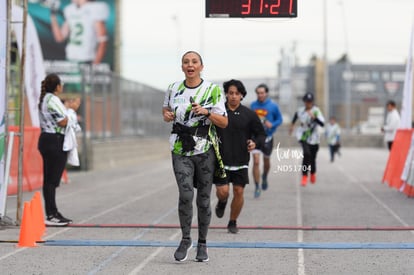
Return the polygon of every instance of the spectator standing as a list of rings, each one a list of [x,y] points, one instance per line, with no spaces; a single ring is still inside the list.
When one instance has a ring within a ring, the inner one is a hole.
[[[385,125],[382,127],[382,131],[384,134],[384,140],[387,145],[389,151],[391,150],[393,142],[395,138],[396,132],[399,126],[400,122],[400,116],[397,110],[395,101],[391,100],[389,100],[386,105],[387,113],[385,121]]]
[[[39,101],[39,117],[41,132],[38,143],[38,148],[41,154],[43,161],[43,193],[45,205],[46,219],[45,224],[55,226],[65,226],[72,222],[72,220],[64,217],[58,210],[56,202],[56,188],[59,187],[61,179],[67,160],[67,153],[63,147],[66,128],[69,120],[66,108],[58,96],[63,92],[63,84],[57,74],[48,74],[41,84],[41,93]],[[76,102],[67,106],[75,110],[80,106]]]

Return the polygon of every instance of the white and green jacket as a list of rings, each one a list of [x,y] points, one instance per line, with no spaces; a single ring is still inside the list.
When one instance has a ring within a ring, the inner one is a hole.
[[[293,124],[297,119],[300,125],[296,131],[296,137],[299,141],[314,145],[320,143],[319,127],[324,125],[324,118],[320,109],[316,106],[312,106],[310,110],[311,114],[313,115],[314,119],[312,119],[307,110],[303,107],[299,108],[295,114]]]
[[[169,85],[165,95],[163,107],[169,107],[174,112],[175,116],[174,122],[189,127],[196,127],[210,125],[211,121],[206,117],[201,115],[197,115],[192,112],[192,106],[189,98],[192,97],[196,103],[200,104],[203,108],[210,109],[211,113],[227,116],[225,105],[225,97],[219,86],[207,81],[203,81],[199,86],[192,88],[186,86],[182,80]],[[170,146],[171,150],[174,154],[178,154],[190,156],[207,152],[211,146],[211,142],[208,138],[202,137],[193,137],[195,141],[196,145],[192,151],[183,153],[181,141],[179,139],[177,134],[172,133],[170,137]],[[214,135],[216,135],[214,130]]]

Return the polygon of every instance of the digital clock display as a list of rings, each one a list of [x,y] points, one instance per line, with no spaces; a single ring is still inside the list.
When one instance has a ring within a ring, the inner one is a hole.
[[[239,18],[256,17],[297,17],[297,0],[206,0],[206,18],[215,17],[235,17]]]

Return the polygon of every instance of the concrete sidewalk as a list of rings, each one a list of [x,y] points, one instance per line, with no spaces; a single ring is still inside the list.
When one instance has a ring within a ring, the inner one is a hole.
[[[242,228],[239,234],[229,234],[226,229],[229,213],[228,207],[222,220],[213,216],[208,238],[210,262],[204,263],[194,262],[195,250],[191,251],[189,258],[185,263],[174,262],[173,254],[181,236],[178,226],[177,203],[178,196],[169,153],[160,150],[151,157],[150,150],[143,154],[142,162],[96,171],[70,173],[70,183],[62,185],[58,190],[57,200],[60,211],[79,225],[104,224],[129,224],[129,227],[82,227],[48,228],[44,239],[46,244],[38,244],[38,248],[16,248],[16,244],[8,241],[17,241],[19,234],[19,228],[1,228],[0,233],[0,262],[1,274],[412,274],[414,250],[409,248],[414,242],[413,232],[408,230],[391,231],[383,230],[354,230],[364,227],[394,227],[401,228],[414,225],[413,200],[381,183],[382,174],[387,160],[388,152],[384,149],[343,148],[341,157],[333,163],[329,162],[326,148],[321,149],[318,156],[318,177],[316,185],[300,186],[300,159],[296,159],[299,148],[280,148],[279,152],[274,151],[272,157],[272,172],[269,176],[269,187],[258,200],[253,197],[253,183],[247,186],[245,192],[245,204],[238,223]],[[353,230],[303,230],[302,226],[330,226],[344,229],[354,226]],[[8,215],[14,217],[16,201],[14,197],[8,197]],[[174,225],[169,228],[147,228],[133,225]],[[90,242],[84,246],[74,246],[75,242]],[[197,229],[192,232],[193,241],[197,241]],[[212,192],[212,209],[217,200]],[[32,193],[26,193],[25,200],[31,199]],[[169,148],[166,144],[160,144],[159,148]],[[290,227],[283,231],[280,227]]]

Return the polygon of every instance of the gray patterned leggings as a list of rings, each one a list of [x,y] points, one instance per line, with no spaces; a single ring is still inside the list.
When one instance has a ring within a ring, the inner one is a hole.
[[[183,156],[175,154],[172,154],[172,159],[173,167],[179,191],[178,213],[182,232],[182,238],[190,238],[192,218],[193,218],[193,206],[194,188],[195,182],[197,187],[197,196],[196,200],[198,211],[198,228],[199,240],[206,240],[211,217],[210,198],[216,157],[212,148],[207,152],[202,154],[191,156]]]

